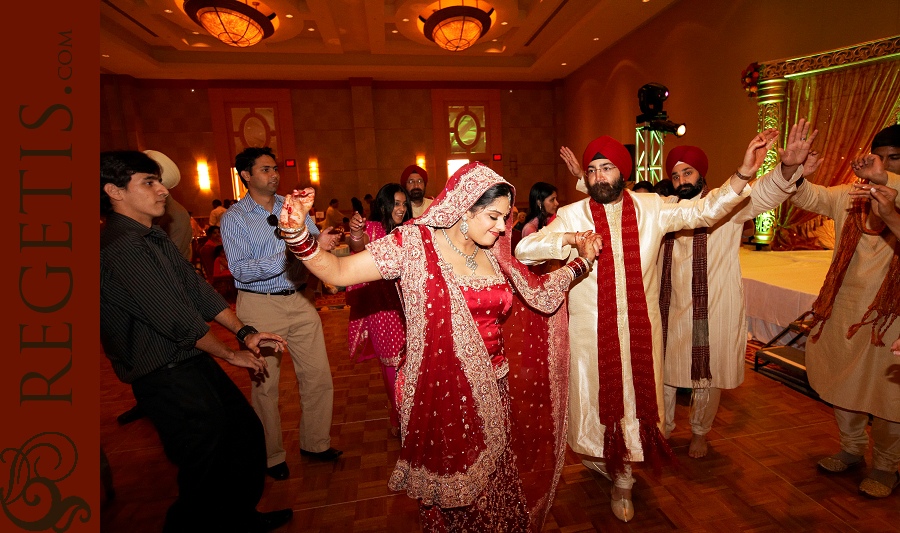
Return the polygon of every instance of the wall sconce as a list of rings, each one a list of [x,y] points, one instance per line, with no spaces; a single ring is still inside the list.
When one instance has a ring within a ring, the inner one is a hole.
[[[424,156],[417,156],[416,161],[416,165],[423,169],[427,170],[425,166],[425,160]]]
[[[319,176],[318,163],[316,159],[312,158],[309,161],[310,182],[315,183],[319,183]]]
[[[199,185],[201,190],[210,190],[211,187],[208,169],[208,166],[206,162],[197,162],[197,169],[199,181]]]

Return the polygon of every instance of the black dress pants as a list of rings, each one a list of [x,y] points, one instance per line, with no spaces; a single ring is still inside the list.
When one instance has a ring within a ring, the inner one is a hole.
[[[172,368],[163,368],[141,378],[132,384],[134,395],[139,405],[155,425],[167,456],[178,468],[179,497],[167,512],[164,533],[211,531],[236,533],[248,531],[257,515],[255,509],[263,492],[266,463],[265,440],[262,424],[243,394],[211,356],[203,354]]]

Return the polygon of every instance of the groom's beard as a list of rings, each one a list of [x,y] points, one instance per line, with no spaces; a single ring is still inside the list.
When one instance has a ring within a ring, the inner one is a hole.
[[[589,186],[589,194],[594,201],[601,204],[607,204],[617,200],[625,188],[625,182],[620,172],[619,178],[612,184],[604,182],[597,182]]]

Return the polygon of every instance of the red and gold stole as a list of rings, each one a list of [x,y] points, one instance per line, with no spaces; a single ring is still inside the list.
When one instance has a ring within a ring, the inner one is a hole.
[[[708,315],[708,281],[707,272],[708,262],[707,257],[708,227],[701,227],[694,230],[692,242],[692,306],[693,312],[691,358],[691,377],[693,388],[708,388],[711,380]],[[663,250],[663,266],[661,274],[660,297],[660,310],[662,322],[663,342],[663,356],[666,356],[669,310],[671,301],[672,285],[671,277],[675,237],[675,233],[669,233],[665,236]],[[709,193],[709,189],[704,185],[700,198],[704,197]]]
[[[622,240],[630,342],[628,353],[630,357],[636,405],[636,415],[639,423],[641,446],[645,460],[658,470],[663,461],[675,458],[657,426],[659,419],[653,361],[652,332],[642,278],[639,235],[636,213],[631,195],[626,192],[623,197],[622,222]],[[604,452],[607,468],[611,474],[623,471],[624,463],[631,459],[624,437],[622,422],[624,417],[622,367],[623,351],[618,337],[616,287],[614,259],[610,252],[600,253],[596,260],[598,324],[599,418],[605,429]],[[602,236],[604,243],[612,243],[604,206],[592,200],[590,204],[596,232]]]

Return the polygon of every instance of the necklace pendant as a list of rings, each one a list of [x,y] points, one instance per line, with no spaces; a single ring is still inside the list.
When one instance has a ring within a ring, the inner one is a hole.
[[[466,266],[472,271],[473,275],[477,269],[477,264],[473,257],[467,257],[466,260]]]

